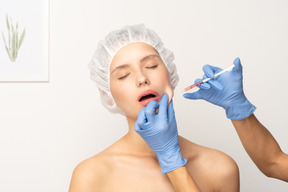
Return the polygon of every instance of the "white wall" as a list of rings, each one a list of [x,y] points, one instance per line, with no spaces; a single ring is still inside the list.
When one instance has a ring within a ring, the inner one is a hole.
[[[185,100],[182,96],[182,89],[202,75],[202,66],[207,63],[223,67],[229,66],[238,55],[241,59],[244,69],[244,82],[245,92],[250,101],[257,106],[256,115],[275,137],[284,151],[288,152],[287,134],[288,130],[287,116],[288,100],[287,76],[288,34],[288,2],[284,0],[239,0],[235,1],[227,0],[186,1],[150,0],[143,1],[127,0],[80,0],[50,0],[50,83],[0,83],[0,191],[7,192],[27,191],[32,192],[57,192],[68,190],[73,168],[81,161],[103,150],[125,134],[127,130],[125,119],[120,115],[113,115],[104,109],[99,100],[99,94],[94,84],[89,78],[89,72],[86,66],[97,46],[97,42],[109,32],[128,24],[144,23],[147,27],[155,30],[165,43],[166,47],[174,51],[180,79],[179,86],[176,88],[174,102],[178,126],[180,134],[194,142],[223,151],[233,157],[239,166],[241,178],[241,192],[257,191],[266,192],[270,191],[285,192],[288,187],[287,183],[264,177],[246,154],[230,121],[226,119],[224,110],[205,102]]]

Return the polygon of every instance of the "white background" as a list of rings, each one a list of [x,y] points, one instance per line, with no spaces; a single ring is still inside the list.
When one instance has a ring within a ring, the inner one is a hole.
[[[7,192],[27,191],[32,192],[59,192],[68,190],[73,168],[81,161],[100,152],[125,134],[127,130],[126,120],[120,115],[112,115],[101,106],[98,90],[89,77],[88,63],[97,46],[98,41],[112,30],[120,28],[125,25],[143,23],[158,33],[168,49],[174,51],[180,79],[179,84],[175,91],[174,103],[179,132],[183,136],[196,143],[223,151],[232,157],[240,167],[241,191],[250,192],[287,191],[288,187],[287,183],[266,177],[257,169],[244,150],[231,123],[226,117],[223,109],[202,101],[185,100],[182,96],[182,89],[194,82],[195,78],[202,76],[202,66],[207,63],[227,68],[238,55],[241,59],[244,69],[244,87],[246,95],[257,108],[256,115],[275,137],[284,151],[288,152],[287,134],[288,130],[287,116],[288,100],[287,76],[288,34],[288,0],[247,0],[243,1],[221,0],[184,1],[152,0],[141,1],[129,0],[97,0],[50,0],[50,83],[0,83],[0,191]]]

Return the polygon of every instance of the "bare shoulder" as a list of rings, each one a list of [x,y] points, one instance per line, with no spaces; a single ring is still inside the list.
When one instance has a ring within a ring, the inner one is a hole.
[[[221,151],[198,145],[182,137],[179,137],[179,143],[183,157],[188,160],[186,166],[193,178],[199,178],[198,184],[202,182],[201,178],[205,178],[204,181],[206,182],[208,181],[214,185],[212,190],[223,191],[239,191],[239,170],[237,165],[235,161],[229,156]],[[227,188],[224,190],[223,188]],[[202,184],[205,185],[205,183]]]
[[[179,142],[181,149],[181,151],[184,157],[191,161],[199,161],[207,167],[215,169],[221,169],[223,173],[227,167],[228,170],[229,169],[234,167],[237,166],[236,162],[229,156],[226,154],[218,150],[202,146],[194,143],[182,137],[179,138]]]
[[[103,185],[107,178],[111,169],[111,167],[109,161],[107,161],[107,151],[104,151],[100,153],[83,161],[76,166],[73,172],[69,189],[69,192],[80,191],[84,191],[88,192],[93,191],[101,191],[100,187],[103,186]]]

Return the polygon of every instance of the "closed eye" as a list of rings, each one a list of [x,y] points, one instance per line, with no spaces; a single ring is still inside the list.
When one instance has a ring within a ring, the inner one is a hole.
[[[129,73],[125,75],[120,77],[121,78],[117,78],[120,80],[125,79],[129,74]]]
[[[157,65],[155,65],[147,67],[146,68],[150,69],[157,68],[158,67],[158,63]]]

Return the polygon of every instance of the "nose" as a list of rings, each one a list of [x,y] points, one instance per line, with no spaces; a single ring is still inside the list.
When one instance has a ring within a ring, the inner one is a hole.
[[[139,72],[138,72],[136,76],[137,76],[136,79],[136,84],[139,88],[139,86],[148,85],[150,84],[150,82],[147,76],[141,71]]]

